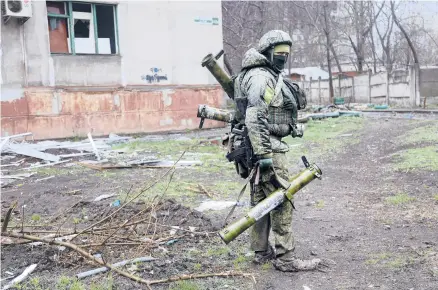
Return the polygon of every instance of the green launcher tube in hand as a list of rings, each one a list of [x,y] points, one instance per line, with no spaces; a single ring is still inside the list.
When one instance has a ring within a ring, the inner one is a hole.
[[[316,164],[309,164],[303,155],[303,160],[307,168],[289,180],[290,186],[286,189],[279,189],[273,192],[265,199],[252,208],[246,215],[228,226],[219,232],[219,234],[223,241],[227,244],[234,240],[238,236],[253,225],[259,220],[270,212],[282,203],[291,201],[295,193],[315,179],[321,177],[322,173]]]

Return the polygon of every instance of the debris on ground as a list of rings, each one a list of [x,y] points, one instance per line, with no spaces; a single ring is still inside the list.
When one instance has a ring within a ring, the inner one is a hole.
[[[164,137],[156,136],[149,136],[138,138],[128,137],[124,137],[111,133],[106,137],[92,137],[90,132],[85,139],[79,141],[65,140],[54,141],[50,140],[36,141],[32,139],[27,141],[26,136],[32,136],[31,132],[1,138],[0,144],[1,148],[1,187],[9,186],[15,181],[30,177],[29,173],[22,174],[23,171],[31,171],[42,168],[56,166],[60,167],[81,166],[100,171],[107,170],[137,168],[156,169],[176,167],[177,168],[188,168],[202,165],[201,154],[193,154],[195,160],[180,160],[176,163],[170,156],[164,159],[160,159],[155,156],[153,152],[147,152],[139,151],[131,152],[125,149],[113,149],[113,146],[126,144],[128,148],[131,142],[152,142],[161,141]],[[177,140],[184,138],[190,140],[192,139],[176,134]],[[209,138],[207,143],[215,139]],[[38,182],[45,180],[40,178]],[[49,176],[47,179],[54,178]]]
[[[142,262],[154,261],[156,259],[155,258],[148,256],[146,257],[142,257],[129,260],[125,260],[111,265],[113,268],[120,267],[124,266],[128,264],[134,264]],[[79,279],[82,279],[90,276],[105,272],[109,270],[110,269],[106,267],[103,267],[99,268],[84,272],[78,274],[75,276]]]
[[[23,273],[15,278],[9,283],[2,288],[2,290],[5,290],[10,288],[26,279],[28,275],[32,273],[35,269],[37,266],[37,264],[32,264],[25,269]]]
[[[200,212],[202,212],[210,210],[218,211],[231,207],[236,204],[236,201],[217,201],[212,200],[201,203],[197,208],[194,209]]]

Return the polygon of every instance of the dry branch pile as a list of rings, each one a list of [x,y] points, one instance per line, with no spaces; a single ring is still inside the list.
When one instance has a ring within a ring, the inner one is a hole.
[[[12,205],[3,222],[2,229],[2,237],[9,238],[11,243],[31,243],[35,246],[42,244],[48,244],[56,246],[62,250],[59,258],[61,263],[75,264],[83,258],[90,263],[105,267],[121,275],[148,286],[153,284],[164,283],[181,280],[214,276],[224,277],[231,276],[251,276],[251,275],[239,272],[227,272],[198,275],[182,275],[165,279],[151,280],[146,280],[138,276],[115,267],[113,263],[120,260],[118,253],[123,253],[123,259],[132,259],[151,255],[153,250],[168,245],[175,243],[183,239],[208,239],[215,233],[211,228],[211,223],[202,214],[169,200],[163,198],[167,189],[165,189],[163,195],[147,201],[138,200],[143,194],[164,178],[168,177],[168,186],[172,181],[175,165],[157,179],[137,193],[127,193],[128,198],[119,205],[114,207],[108,207],[108,203],[98,203],[81,201],[70,207],[50,220],[55,223],[24,225],[25,216],[24,207],[22,213],[22,223],[14,226],[8,226],[12,211],[15,210],[16,204]],[[84,210],[84,206],[88,210],[87,215],[81,222],[71,218]]]

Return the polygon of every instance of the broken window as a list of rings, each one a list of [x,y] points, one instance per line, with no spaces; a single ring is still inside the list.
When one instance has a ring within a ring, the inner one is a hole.
[[[91,54],[114,54],[118,53],[117,28],[116,24],[117,20],[116,6],[114,5],[87,3],[75,3],[68,1],[61,2],[57,1],[46,1],[48,16],[48,22],[50,46],[51,53]]]

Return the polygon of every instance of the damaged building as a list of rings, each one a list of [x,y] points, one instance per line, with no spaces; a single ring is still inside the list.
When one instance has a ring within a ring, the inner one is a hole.
[[[86,136],[89,131],[94,135],[171,131],[197,128],[199,121],[196,115],[198,104],[206,104],[217,107],[225,103],[225,95],[211,74],[200,64],[205,54],[218,52],[223,47],[221,1],[188,2],[178,1],[37,1],[24,0],[13,1],[2,1],[1,46],[1,130],[2,137],[31,131],[36,139]],[[207,126],[224,126],[218,122],[208,122]]]

